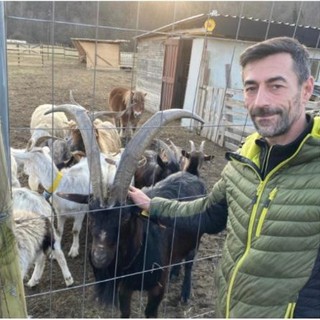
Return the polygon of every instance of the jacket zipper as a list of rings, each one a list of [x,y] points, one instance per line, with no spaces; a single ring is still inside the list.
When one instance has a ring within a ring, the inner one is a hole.
[[[256,237],[259,237],[261,234],[262,227],[266,216],[268,212],[270,205],[272,201],[275,197],[276,194],[278,190],[276,186],[269,194],[269,195],[268,199],[264,205],[261,215],[259,219],[256,231]]]
[[[227,293],[226,310],[226,319],[230,318],[230,311],[231,295],[235,280],[237,274],[239,269],[246,257],[249,251],[252,237],[254,222],[257,211],[258,205],[259,204],[262,193],[263,188],[264,186],[264,182],[260,181],[255,198],[255,203],[254,203],[250,217],[248,229],[248,236],[247,243],[245,251],[243,255],[238,262],[235,267],[231,277]]]
[[[294,314],[296,303],[289,303],[284,317],[286,319],[292,319],[294,316]]]

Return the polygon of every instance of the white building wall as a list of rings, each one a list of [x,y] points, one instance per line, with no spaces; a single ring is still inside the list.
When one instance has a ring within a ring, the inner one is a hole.
[[[220,89],[230,88],[235,89],[242,89],[241,70],[239,63],[239,57],[245,48],[252,44],[252,42],[235,42],[234,40],[216,39],[207,39],[207,56],[208,62],[207,66],[209,75],[208,86]],[[194,39],[192,48],[190,65],[184,105],[184,109],[191,111],[196,110],[198,94],[198,88],[202,86],[201,79],[200,70],[201,62],[203,64],[202,57],[205,40],[203,39]],[[183,119],[181,123],[186,127],[190,126],[191,120],[187,119]]]
[[[191,53],[189,71],[183,109],[193,112],[195,110],[197,93],[198,86],[198,82],[202,57],[204,43],[204,39],[194,39],[193,41]],[[188,119],[181,119],[181,125],[186,127],[190,126],[192,120]]]

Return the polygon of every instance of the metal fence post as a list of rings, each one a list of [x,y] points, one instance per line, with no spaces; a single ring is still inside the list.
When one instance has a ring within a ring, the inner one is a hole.
[[[4,2],[0,0],[0,117],[2,125],[2,130],[1,132],[6,150],[7,158],[7,164],[10,160],[8,156],[10,143],[9,142],[9,125],[8,96],[7,75],[6,42],[6,34],[4,14]]]

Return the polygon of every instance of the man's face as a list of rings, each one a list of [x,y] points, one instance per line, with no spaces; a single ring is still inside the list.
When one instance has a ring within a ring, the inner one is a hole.
[[[244,93],[245,101],[245,105],[258,132],[263,136],[267,138],[278,137],[288,134],[295,123],[301,119],[304,108],[301,101],[306,102],[302,93],[302,86],[299,85],[297,76],[293,70],[293,61],[289,53],[279,53],[267,57],[247,64],[243,70]]]

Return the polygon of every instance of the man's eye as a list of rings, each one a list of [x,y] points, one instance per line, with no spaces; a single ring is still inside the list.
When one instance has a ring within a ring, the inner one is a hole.
[[[250,93],[255,91],[256,89],[256,87],[246,87],[245,90],[246,92]]]

